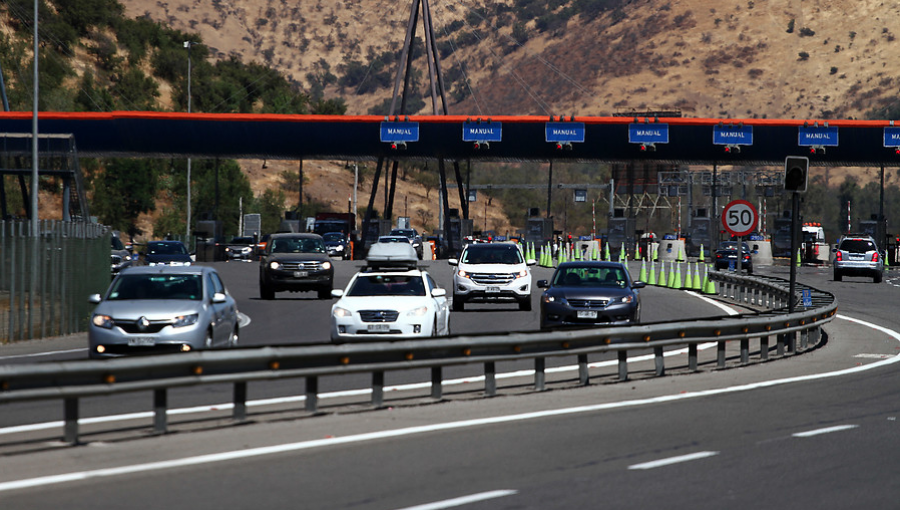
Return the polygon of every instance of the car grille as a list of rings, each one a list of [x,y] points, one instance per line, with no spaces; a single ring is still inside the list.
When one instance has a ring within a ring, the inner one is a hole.
[[[568,303],[575,308],[600,308],[608,306],[609,300],[607,299],[568,299]]]
[[[477,284],[484,285],[506,285],[513,281],[515,277],[515,274],[509,273],[471,273],[470,276],[471,280]]]
[[[141,329],[139,327],[136,320],[126,320],[116,319],[113,323],[127,333],[132,334],[141,334],[146,333],[148,334],[160,332],[165,327],[172,324],[172,320],[156,321],[151,321],[148,327]]]
[[[399,312],[395,310],[361,310],[359,313],[363,322],[368,322],[372,323],[379,322],[395,322],[399,316]]]
[[[316,271],[321,270],[321,263],[316,261],[309,261],[307,262],[284,262],[282,265],[282,269],[292,271],[301,270],[312,271]]]

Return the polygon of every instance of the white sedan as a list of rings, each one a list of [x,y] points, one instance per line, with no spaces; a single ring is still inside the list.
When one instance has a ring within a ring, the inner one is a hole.
[[[340,298],[332,307],[332,319],[331,338],[334,343],[359,341],[410,339],[450,335],[449,317],[450,309],[445,289],[439,287],[425,270],[398,268],[368,269],[356,274],[344,291],[336,289],[331,292],[334,297]]]

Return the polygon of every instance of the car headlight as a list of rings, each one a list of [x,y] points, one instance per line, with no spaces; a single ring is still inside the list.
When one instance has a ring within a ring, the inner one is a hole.
[[[568,302],[562,297],[558,297],[548,294],[543,294],[541,299],[545,303],[554,303],[565,304]]]
[[[196,324],[199,318],[199,314],[195,313],[195,314],[176,316],[175,321],[173,325],[176,328],[188,326]]]
[[[518,276],[520,278],[526,277],[528,274],[527,270],[524,269],[519,271]]]
[[[351,311],[344,308],[339,307],[335,307],[332,312],[333,316],[336,317],[349,317],[353,316]]]
[[[269,265],[271,269],[276,270],[280,269],[281,265],[280,263],[276,261],[272,261]]]
[[[622,303],[628,304],[633,302],[634,300],[634,296],[628,295],[623,297],[618,300]]]
[[[459,270],[457,274],[459,276],[465,278],[470,278],[470,277],[466,272],[465,270]]]
[[[323,270],[327,270],[331,268],[332,266],[331,262],[326,261],[322,263],[321,267]]]
[[[225,250],[226,252],[230,252],[233,250],[229,247],[226,247]]]
[[[425,315],[428,311],[428,307],[426,306],[422,306],[411,310],[407,312],[407,316],[414,317],[420,317]]]
[[[107,315],[96,314],[92,318],[92,322],[95,326],[107,329],[111,329],[113,327],[114,323],[111,317]]]
[[[131,255],[127,255],[122,258],[123,261],[128,261],[132,260],[132,256]]]
[[[344,250],[344,246],[342,245],[337,245],[335,248],[336,251],[342,251]]]
[[[242,254],[243,253],[249,253],[251,252],[251,248],[249,247],[245,247],[241,249]]]

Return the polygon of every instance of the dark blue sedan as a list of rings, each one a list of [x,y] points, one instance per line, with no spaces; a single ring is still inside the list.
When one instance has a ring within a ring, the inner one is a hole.
[[[645,288],[645,282],[632,280],[626,266],[622,263],[594,261],[578,261],[564,263],[559,266],[550,281],[542,280],[538,281],[538,287],[546,289],[543,293],[540,301],[541,313],[541,329],[561,327],[615,325],[633,324],[640,322],[640,297],[637,289]]]

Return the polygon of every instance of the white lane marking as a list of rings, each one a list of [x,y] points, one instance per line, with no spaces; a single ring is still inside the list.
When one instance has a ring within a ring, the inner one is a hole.
[[[462,497],[405,508],[399,510],[440,510],[448,508],[456,507],[468,504],[517,494],[516,490],[496,490]]]
[[[48,356],[52,355],[82,352],[85,352],[89,349],[85,348],[80,348],[76,349],[72,349],[56,351],[52,351],[35,353],[16,355],[0,356],[0,360],[23,358],[36,357]]]
[[[684,291],[690,295],[698,298],[725,311],[726,314],[731,315],[737,315],[741,312],[739,312],[730,306],[697,293],[693,291]]]
[[[33,478],[0,483],[0,492],[95,478],[188,466],[255,457],[280,453],[419,434],[438,431],[456,430],[481,426],[593,412],[678,401],[709,396],[741,392],[787,384],[842,376],[866,371],[900,362],[900,354],[890,359],[827,373],[793,377],[723,388],[655,397],[646,399],[617,402],[478,419],[467,420],[353,435],[345,437],[337,437],[220,453],[151,463]],[[862,324],[883,332],[900,341],[900,333],[856,319],[838,315],[839,318]]]
[[[887,359],[893,356],[892,355],[886,354],[874,354],[860,353],[862,354],[857,354],[853,356],[854,358],[875,359]]]
[[[858,425],[841,425],[814,430],[796,433],[792,434],[793,437],[803,438],[808,437],[847,430],[858,428]]]
[[[629,470],[645,470],[696,460],[711,457],[719,454],[719,452],[709,451],[704,451],[686,455],[668,458],[634,465],[628,467]]]

